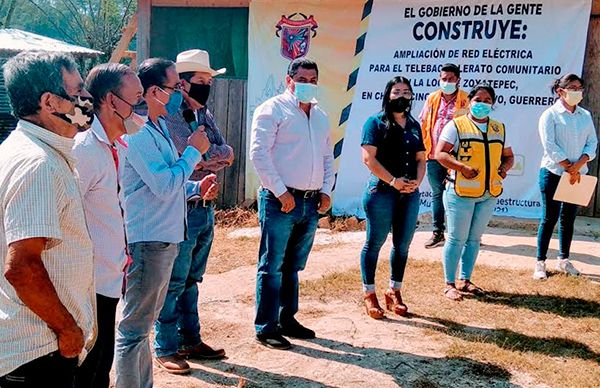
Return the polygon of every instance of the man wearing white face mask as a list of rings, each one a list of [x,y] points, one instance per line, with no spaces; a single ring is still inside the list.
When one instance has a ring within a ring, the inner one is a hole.
[[[91,70],[86,80],[86,87],[94,99],[94,108],[97,119],[93,121],[91,129],[76,134],[73,152],[77,159],[77,167],[87,223],[93,244],[97,309],[98,337],[93,349],[77,372],[75,387],[109,387],[109,374],[113,361],[116,308],[121,294],[125,267],[127,260],[124,224],[118,193],[118,153],[124,151],[125,143],[119,138],[126,133],[132,134],[145,123],[133,111],[133,106],[137,105],[142,98],[143,89],[140,80],[130,68],[122,64],[100,64]]]
[[[304,269],[314,238],[318,221],[318,212],[324,212],[330,207],[330,197],[334,181],[333,158],[328,119],[317,103],[318,66],[315,62],[302,58],[290,62],[286,79],[287,88],[285,92],[266,101],[255,110],[253,118],[250,157],[259,176],[262,186],[259,195],[259,216],[261,232],[256,291],[256,309],[255,328],[257,341],[265,346],[278,349],[290,348],[290,343],[284,336],[307,339],[315,337],[315,332],[303,326],[293,317],[298,310],[298,272]]]
[[[440,78],[440,89],[430,94],[420,114],[422,135],[427,157],[427,175],[432,191],[432,207],[433,235],[425,244],[425,248],[434,248],[444,245],[445,241],[444,233],[445,229],[445,212],[443,202],[443,194],[448,173],[446,168],[441,165],[435,158],[435,151],[442,130],[446,124],[456,117],[464,115],[468,112],[469,103],[466,92],[459,89],[460,79],[460,70],[458,66],[453,64],[446,64],[441,67]]]

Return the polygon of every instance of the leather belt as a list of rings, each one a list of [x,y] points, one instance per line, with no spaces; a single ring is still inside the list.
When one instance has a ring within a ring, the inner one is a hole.
[[[289,187],[287,187],[287,189],[291,194],[301,196],[304,198],[312,198],[320,194],[320,190],[301,190]]]

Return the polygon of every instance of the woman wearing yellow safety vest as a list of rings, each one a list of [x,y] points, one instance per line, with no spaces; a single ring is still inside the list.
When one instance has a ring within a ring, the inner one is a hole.
[[[537,280],[547,279],[545,262],[549,245],[555,225],[560,220],[558,231],[559,247],[557,270],[576,277],[580,273],[569,260],[570,248],[573,235],[573,229],[578,207],[573,204],[556,201],[553,198],[563,172],[569,173],[571,185],[580,180],[580,175],[588,172],[587,163],[595,157],[598,143],[592,116],[590,112],[578,106],[583,98],[584,81],[576,74],[568,74],[556,80],[551,91],[561,97],[541,115],[539,122],[539,132],[544,152],[541,164],[539,183],[543,204],[538,233],[537,250],[537,260],[533,278]]]
[[[443,251],[444,272],[446,285],[444,293],[449,299],[457,301],[462,299],[463,294],[481,295],[484,291],[471,282],[471,277],[479,250],[481,237],[493,213],[497,198],[502,192],[502,182],[508,170],[512,167],[514,158],[512,150],[507,140],[504,124],[488,117],[496,100],[495,90],[488,85],[478,85],[468,95],[469,105],[469,114],[454,119],[443,128],[436,150],[436,158],[442,165],[451,170],[447,189],[444,193],[444,204],[447,212],[448,238]],[[460,278],[463,282],[460,288],[456,287],[455,279],[459,261],[461,266]]]

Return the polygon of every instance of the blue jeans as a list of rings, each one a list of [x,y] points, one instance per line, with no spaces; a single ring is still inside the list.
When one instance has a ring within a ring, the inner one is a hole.
[[[577,205],[562,202],[553,200],[554,195],[561,177],[550,172],[549,170],[542,168],[539,175],[539,186],[541,191],[542,205],[542,214],[538,230],[537,241],[537,260],[546,260],[549,245],[555,225],[560,220],[558,229],[559,247],[558,259],[566,259],[570,256],[570,251],[574,230],[574,224],[578,209]]]
[[[258,201],[261,235],[256,285],[256,308],[255,329],[258,334],[267,334],[277,332],[279,323],[291,320],[298,311],[298,303],[299,289],[298,272],[304,269],[313,243],[318,221],[318,209],[319,197],[305,198],[299,195],[294,195],[296,207],[288,214],[281,211],[281,204],[274,194],[265,189],[260,189]]]
[[[372,181],[368,186],[362,198],[367,220],[366,241],[361,253],[361,265],[362,281],[364,285],[374,285],[376,269],[379,253],[391,229],[393,245],[390,256],[391,281],[402,282],[407,261],[409,248],[415,232],[420,202],[420,194],[418,190],[410,194],[401,194],[395,188],[378,185]]]
[[[427,175],[430,185],[432,193],[432,217],[434,232],[438,232],[443,233],[445,229],[445,213],[443,199],[443,195],[445,188],[445,183],[447,175],[447,169],[441,165],[437,160],[427,160]]]
[[[200,325],[198,313],[198,288],[197,283],[201,282],[205,271],[214,235],[214,211],[212,206],[204,207],[199,205],[195,207],[188,207],[187,218],[188,222],[187,239],[179,244],[179,252],[174,264],[165,301],[159,316],[155,323],[155,333],[154,348],[157,356],[161,357],[176,354],[179,348],[198,345],[201,341],[200,334]]]
[[[459,262],[461,263],[460,280],[470,280],[479,251],[481,238],[493,214],[497,199],[486,192],[482,198],[473,198],[461,197],[456,194],[453,187],[449,187],[444,194],[444,201],[448,222],[448,237],[443,249],[443,259],[445,280],[447,284],[454,283]]]
[[[149,335],[153,324],[163,306],[174,261],[178,253],[178,244],[158,242],[139,242],[130,244],[129,249],[133,262],[128,270],[126,290],[123,300],[123,316],[118,325],[116,343],[116,388],[147,387],[152,387],[153,383],[152,370],[152,358],[149,339]]]

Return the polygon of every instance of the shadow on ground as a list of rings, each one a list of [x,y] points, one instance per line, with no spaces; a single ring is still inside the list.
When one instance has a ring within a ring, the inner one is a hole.
[[[308,357],[350,365],[389,375],[395,383],[403,387],[426,388],[435,388],[444,386],[495,387],[518,387],[510,382],[511,374],[508,370],[490,363],[485,363],[459,357],[430,357],[371,347],[359,347],[343,342],[321,338],[304,342],[296,342],[290,351]],[[271,387],[275,386],[298,387],[329,387],[325,383],[307,378],[270,372],[247,366],[224,362],[203,363],[207,368],[193,370],[192,376],[206,383],[230,386],[238,386],[242,378],[244,387]],[[336,378],[342,386],[363,386],[380,387],[382,382],[374,381],[366,381],[349,373],[345,377],[338,373]],[[277,351],[273,351],[273,364],[278,366]]]
[[[535,312],[551,313],[568,318],[595,318],[600,319],[600,303],[579,298],[565,297],[550,295],[517,294],[502,292],[487,292],[485,296],[477,298],[482,302],[506,306],[514,308],[525,308]]]
[[[471,342],[493,344],[506,350],[524,352],[534,352],[552,357],[577,358],[584,360],[590,360],[600,364],[600,355],[592,350],[588,345],[569,339],[553,337],[533,337],[507,329],[492,329],[466,325],[443,319],[411,314],[411,318],[415,319],[395,320],[396,323],[409,326],[437,331],[456,338]]]

